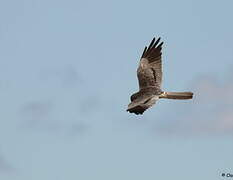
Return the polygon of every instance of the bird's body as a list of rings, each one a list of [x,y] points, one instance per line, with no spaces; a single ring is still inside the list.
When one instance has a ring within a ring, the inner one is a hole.
[[[155,37],[150,44],[148,48],[146,46],[145,48],[140,61],[139,66],[137,70],[137,74],[139,85],[139,91],[131,96],[131,102],[128,106],[127,112],[128,111],[131,113],[139,114],[143,114],[144,111],[150,107],[155,104],[155,103],[159,98],[176,99],[191,99],[193,95],[193,93],[189,92],[182,92],[178,93],[168,92],[164,92],[161,90],[162,76],[162,60],[161,55],[162,55],[161,51],[163,42],[158,45],[160,38],[155,42]]]

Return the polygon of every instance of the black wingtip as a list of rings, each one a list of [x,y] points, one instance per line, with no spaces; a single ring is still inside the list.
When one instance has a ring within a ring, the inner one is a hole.
[[[156,41],[156,38],[154,37],[148,47],[148,49],[146,46],[142,54],[141,58],[149,58],[150,63],[151,61],[152,63],[153,59],[157,59],[158,56],[161,56],[161,51],[163,43],[164,42],[160,42],[161,38],[160,36]]]
[[[160,40],[160,38],[158,38],[156,42],[154,44],[151,49],[157,48],[156,47],[158,44]]]
[[[143,58],[147,50],[147,46],[145,46],[143,53],[141,57],[142,58]]]
[[[155,48],[161,39],[161,37],[159,37],[156,41],[155,43],[155,39],[157,38],[154,37],[151,42],[148,48],[148,50]]]
[[[155,41],[155,37],[154,37],[151,42],[148,48],[148,49],[152,49],[151,48],[153,45]]]
[[[158,46],[158,48],[162,46],[164,42],[161,42]]]

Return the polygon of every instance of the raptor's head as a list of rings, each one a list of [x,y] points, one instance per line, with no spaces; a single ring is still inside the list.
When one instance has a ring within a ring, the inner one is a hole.
[[[138,98],[139,96],[139,92],[132,94],[130,98],[131,102]]]

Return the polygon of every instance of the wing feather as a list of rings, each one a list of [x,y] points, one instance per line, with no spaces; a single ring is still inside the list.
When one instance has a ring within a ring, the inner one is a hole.
[[[143,52],[141,58],[137,72],[138,79],[139,83],[139,89],[142,89],[150,87],[156,87],[157,91],[160,92],[162,80],[162,51],[161,53],[163,42],[159,43],[160,39],[159,37],[155,42],[155,38],[153,38],[153,39],[147,49],[147,46],[145,47]]]

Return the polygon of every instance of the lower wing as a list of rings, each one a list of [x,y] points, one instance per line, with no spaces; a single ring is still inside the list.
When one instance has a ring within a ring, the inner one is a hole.
[[[128,106],[127,112],[128,110],[130,113],[134,113],[138,115],[139,114],[143,114],[145,110],[146,110],[155,104],[156,102],[159,98],[158,96],[154,95],[146,98],[141,99],[143,100],[137,101],[132,101]]]

